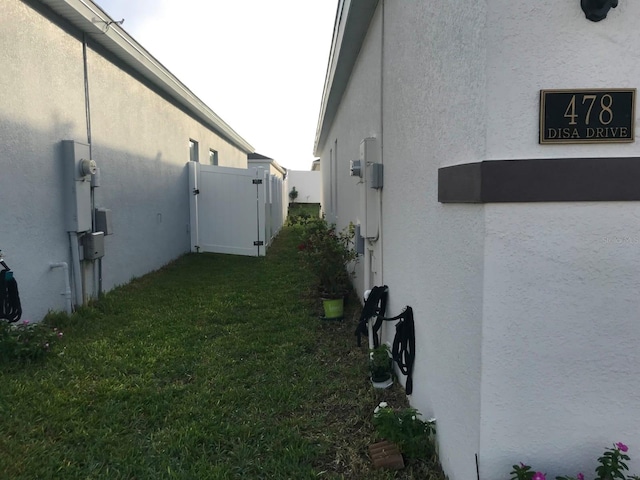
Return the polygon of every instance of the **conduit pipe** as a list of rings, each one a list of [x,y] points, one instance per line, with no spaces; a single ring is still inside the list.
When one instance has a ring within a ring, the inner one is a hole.
[[[50,269],[61,268],[63,269],[64,278],[65,282],[65,290],[60,294],[65,296],[66,312],[71,315],[73,309],[72,306],[71,291],[69,273],[69,268],[67,262],[58,262],[56,263],[49,263]]]
[[[81,270],[79,254],[79,241],[77,232],[69,232],[72,262],[73,276],[75,291],[75,305],[83,305],[83,296],[82,285]]]

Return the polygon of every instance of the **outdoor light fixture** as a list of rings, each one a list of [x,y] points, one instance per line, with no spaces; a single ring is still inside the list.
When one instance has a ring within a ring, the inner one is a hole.
[[[594,22],[598,22],[604,19],[611,8],[616,8],[618,4],[618,0],[581,0],[581,7],[585,14],[587,19]]]

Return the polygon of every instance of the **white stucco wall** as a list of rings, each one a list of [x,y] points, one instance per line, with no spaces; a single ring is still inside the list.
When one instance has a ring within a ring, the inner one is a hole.
[[[287,195],[294,186],[299,193],[296,202],[301,203],[321,203],[321,182],[322,180],[320,171],[307,171],[287,170]]]
[[[640,359],[634,352],[640,337],[636,324],[638,319],[639,249],[640,229],[635,221],[640,212],[637,202],[584,203],[487,204],[484,282],[482,408],[480,467],[481,479],[507,478],[511,465],[518,461],[530,462],[552,476],[594,471],[597,457],[616,440],[626,442],[637,454],[640,411],[638,400]],[[640,39],[636,24],[640,14],[640,4],[622,1],[602,23],[587,22],[580,8],[571,2],[538,1],[530,4],[496,0],[489,2],[487,73],[487,159],[570,157],[622,157],[639,155],[639,143],[598,145],[538,145],[539,90],[554,88],[637,88],[640,67],[634,60]],[[632,471],[639,472],[638,456],[632,453]]]
[[[74,138],[86,141],[82,54],[81,44],[20,1],[5,1],[0,19],[0,87],[3,96],[0,102],[0,143],[3,151],[0,163],[0,247],[6,255],[6,262],[13,270],[18,284],[23,310],[23,319],[38,320],[46,313],[48,308],[64,310],[64,298],[60,295],[65,286],[61,270],[49,270],[49,262],[69,261],[69,243],[64,226],[64,210],[60,188],[62,175],[59,160],[60,140]]]
[[[383,226],[384,230],[384,283],[390,286],[390,314],[397,314],[406,304],[413,307],[416,324],[416,358],[412,404],[427,416],[436,417],[441,462],[450,479],[475,479],[475,455],[479,449],[480,379],[484,238],[484,209],[483,205],[443,206],[437,202],[437,168],[446,165],[477,160],[483,157],[485,147],[484,116],[485,60],[484,2],[410,2],[385,2],[384,127],[384,157],[385,173]]]
[[[339,112],[331,128],[326,142],[321,149],[322,202],[322,208],[329,222],[336,223],[339,229],[345,228],[350,222],[357,224],[361,223],[363,216],[359,178],[350,176],[350,161],[358,159],[362,140],[370,137],[379,139],[381,135],[380,114],[380,92],[381,78],[379,74],[381,62],[381,39],[382,23],[381,11],[377,11],[372,21],[365,43],[362,47],[360,54],[343,98]],[[360,257],[356,270],[354,284],[361,296],[364,291],[364,258]],[[378,271],[380,275],[371,279],[371,286],[381,283],[381,269],[377,263],[373,269]],[[337,187],[337,203],[331,199],[331,179]],[[334,167],[331,166],[331,157],[334,161]]]
[[[634,24],[640,16],[640,5],[624,1],[601,23],[587,22],[578,2],[492,0],[487,2],[380,2],[321,152],[324,210],[341,225],[357,219],[360,211],[357,179],[347,178],[348,161],[357,158],[359,142],[371,136],[381,145],[384,170],[382,237],[374,244],[371,283],[390,286],[389,315],[397,314],[406,304],[414,308],[417,342],[412,404],[423,413],[437,418],[441,462],[452,480],[476,479],[475,454],[479,455],[480,479],[506,479],[514,462],[529,462],[552,477],[593,471],[597,457],[614,441],[624,441],[634,452],[640,444],[638,425],[639,360],[633,347],[640,339],[637,329],[640,227],[636,227],[637,202],[504,204],[441,204],[437,202],[438,167],[488,160],[572,157],[638,156],[638,144],[580,145],[538,145],[540,89],[636,87],[640,72],[635,60],[640,34]],[[331,175],[330,157],[338,144],[337,176]],[[332,181],[337,187],[337,200],[330,198]],[[640,470],[637,460],[631,461],[634,474]],[[356,283],[363,288],[362,274]]]
[[[49,263],[65,261],[71,264],[69,241],[65,230],[60,141],[72,139],[87,144],[82,42],[77,31],[70,27],[65,30],[24,3],[16,0],[6,0],[0,18],[0,82],[0,143],[3,149],[0,177],[1,220],[0,245],[18,281],[25,319],[39,320],[50,310],[64,310],[62,270],[49,271]],[[209,147],[218,150],[221,165],[247,168],[246,152],[234,146],[125,71],[104,58],[90,46],[87,50],[93,156],[101,171],[101,186],[96,189],[96,206],[112,209],[114,235],[105,238],[106,255],[103,260],[103,285],[105,290],[160,267],[189,249],[189,196],[186,164],[189,159],[188,142],[190,138],[199,142],[200,161],[207,164]],[[91,294],[94,290],[90,268],[87,277],[87,291]]]
[[[382,1],[378,6],[321,156],[323,183],[323,208],[330,213],[330,150],[338,143],[338,223],[343,225],[362,216],[359,179],[348,176],[349,161],[358,158],[360,142],[367,137],[376,137],[376,145],[383,150],[379,160],[384,164],[383,210],[382,214],[383,236],[372,244],[371,286],[386,284],[390,287],[389,315],[396,315],[407,305],[413,306],[416,324],[416,362],[411,403],[426,416],[437,416],[441,458],[450,478],[466,479],[475,477],[475,453],[479,450],[481,316],[482,312],[483,206],[443,208],[437,201],[437,168],[445,164],[480,159],[484,154],[483,103],[484,69],[483,9],[472,1],[461,7],[413,2],[385,2],[384,23],[384,53],[382,49],[383,25]],[[364,276],[362,257],[356,283],[362,292]],[[392,325],[385,325],[384,340],[392,341],[394,330]],[[464,87],[476,95],[469,99],[460,97],[457,92]]]
[[[556,475],[594,472],[597,457],[615,441],[630,445],[633,471],[639,472],[638,454],[640,423],[639,381],[640,359],[636,346],[640,340],[637,325],[640,308],[640,228],[636,220],[640,214],[638,203],[610,202],[606,203],[493,205],[486,207],[486,255],[484,304],[483,357],[481,478],[506,478],[511,465],[519,461],[531,463],[554,479]]]

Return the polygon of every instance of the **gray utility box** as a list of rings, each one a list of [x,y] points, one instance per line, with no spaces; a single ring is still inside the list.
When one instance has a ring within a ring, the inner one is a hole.
[[[384,168],[383,164],[379,163],[375,163],[370,166],[370,175],[369,184],[371,188],[375,189],[379,189],[383,188],[383,176]]]
[[[65,202],[66,230],[70,232],[81,232],[90,231],[92,227],[91,220],[91,165],[96,165],[91,163],[89,145],[69,140],[62,141],[63,187]]]
[[[104,208],[96,208],[95,211],[95,230],[99,232],[101,231],[106,235],[113,235],[112,219],[111,210]]]
[[[89,233],[83,236],[84,258],[86,260],[93,260],[98,259],[104,257],[104,232],[92,232],[94,233]]]

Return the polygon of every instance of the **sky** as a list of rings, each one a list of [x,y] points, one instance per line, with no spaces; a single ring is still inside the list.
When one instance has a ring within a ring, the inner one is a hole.
[[[115,21],[124,20],[122,27],[128,33],[261,154],[272,158],[285,168],[296,170],[309,170],[314,159],[313,148],[338,0],[93,0]]]

